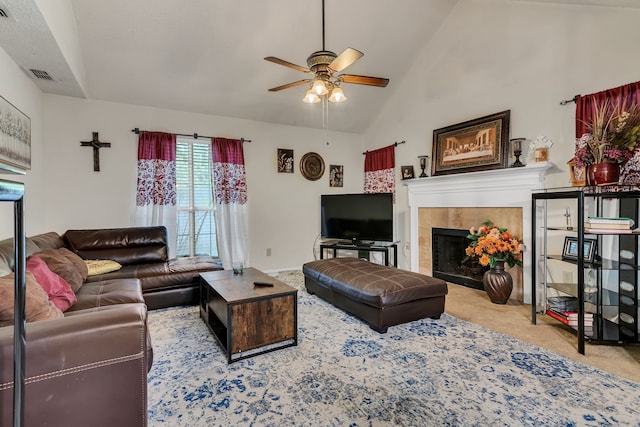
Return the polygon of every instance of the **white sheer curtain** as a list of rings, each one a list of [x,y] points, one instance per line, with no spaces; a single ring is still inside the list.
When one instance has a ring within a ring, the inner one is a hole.
[[[219,255],[224,269],[230,269],[233,262],[242,262],[246,267],[249,263],[248,254],[248,214],[246,177],[242,141],[222,138],[212,138],[212,144],[214,191],[214,195],[216,206],[216,225]]]
[[[176,202],[176,135],[168,133],[141,131],[139,135],[138,146],[138,164],[136,202],[134,217],[134,225],[139,226],[165,226],[167,230],[169,258],[174,258],[176,251],[176,217],[177,213]]]

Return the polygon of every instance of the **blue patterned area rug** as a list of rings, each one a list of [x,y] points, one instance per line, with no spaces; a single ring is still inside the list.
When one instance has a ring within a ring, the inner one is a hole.
[[[150,312],[149,319],[155,358],[148,380],[149,426],[510,426],[519,425],[552,426],[640,426],[640,385],[518,340],[444,314],[440,320],[426,319],[390,328],[386,334],[378,334],[361,322],[305,291],[301,272],[289,272],[277,276],[298,289],[299,345],[228,364],[221,349],[200,318],[196,307],[176,308]]]

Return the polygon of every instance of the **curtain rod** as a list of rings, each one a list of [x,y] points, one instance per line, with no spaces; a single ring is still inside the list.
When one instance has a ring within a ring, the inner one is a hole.
[[[199,135],[197,133],[189,134],[185,134],[177,133],[174,135],[180,136],[191,137],[195,139],[202,138],[208,138],[210,139],[214,137]],[[140,134],[140,129],[136,127],[135,129],[130,130],[136,134]],[[253,141],[244,138],[240,138],[241,142],[247,142],[249,143]]]
[[[572,99],[560,101],[560,105],[565,105],[570,103],[575,102],[578,100],[581,95],[577,94],[579,95],[575,95]]]
[[[399,142],[395,142],[392,144],[396,147],[401,144],[407,143],[405,142],[407,141],[403,140]],[[364,152],[361,154],[365,155],[369,152],[368,150]]]

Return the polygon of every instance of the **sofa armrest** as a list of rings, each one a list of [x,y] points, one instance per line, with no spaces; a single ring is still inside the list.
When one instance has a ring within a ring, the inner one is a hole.
[[[142,304],[122,304],[97,310],[85,310],[61,319],[31,323],[26,326],[26,352],[25,421],[28,426],[54,426],[87,425],[102,427],[119,425],[134,426],[147,426],[147,356],[146,306]],[[13,390],[13,327],[0,328],[0,383],[1,425],[11,425]]]

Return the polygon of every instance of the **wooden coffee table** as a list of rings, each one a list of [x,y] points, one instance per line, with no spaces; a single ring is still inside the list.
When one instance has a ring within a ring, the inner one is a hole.
[[[224,350],[229,363],[278,349],[297,345],[297,289],[290,286],[254,268],[245,268],[242,275],[234,275],[231,270],[226,270],[200,273],[201,280],[200,291],[200,315]],[[273,287],[255,287],[253,281],[273,282]]]

